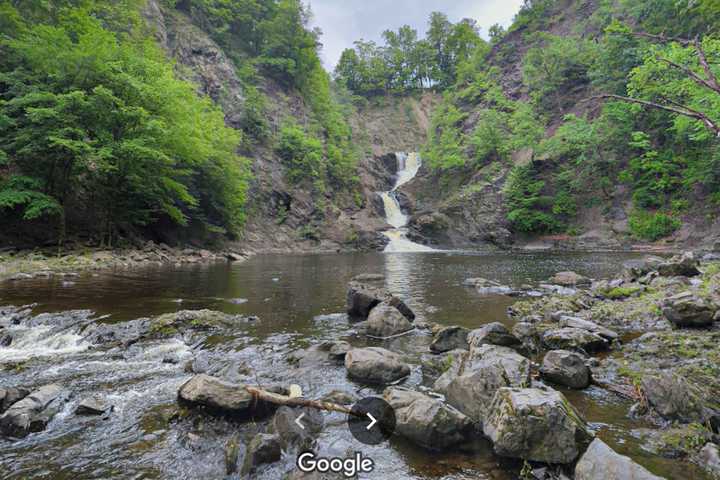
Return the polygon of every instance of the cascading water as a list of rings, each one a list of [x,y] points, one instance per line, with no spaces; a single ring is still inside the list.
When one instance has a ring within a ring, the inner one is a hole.
[[[384,251],[388,253],[401,252],[428,252],[435,251],[431,248],[411,241],[407,238],[407,229],[408,217],[402,211],[398,200],[396,194],[397,189],[411,180],[416,176],[421,165],[421,156],[417,153],[397,153],[398,166],[397,179],[393,189],[387,192],[379,193],[383,200],[387,223],[394,227],[393,229],[383,233],[390,241]]]

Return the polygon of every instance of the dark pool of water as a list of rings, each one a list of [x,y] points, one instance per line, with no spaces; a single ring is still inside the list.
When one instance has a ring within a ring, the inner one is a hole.
[[[299,383],[308,397],[318,397],[338,387],[362,395],[378,392],[347,380],[343,367],[289,368],[284,360],[297,348],[328,339],[344,338],[359,346],[368,342],[349,335],[348,322],[336,313],[344,312],[347,282],[360,273],[383,273],[389,290],[405,299],[421,318],[440,323],[476,327],[492,321],[509,322],[505,310],[515,300],[502,296],[482,297],[461,283],[468,277],[483,277],[516,286],[543,281],[558,271],[571,270],[597,279],[616,275],[622,262],[638,255],[605,253],[595,254],[508,253],[469,254],[441,252],[424,254],[396,254],[262,255],[243,263],[154,268],[81,275],[70,284],[54,279],[0,284],[0,305],[38,303],[37,312],[89,308],[115,322],[180,310],[206,308],[258,316],[259,321],[241,328],[237,334],[213,339],[214,354],[223,355],[229,369],[244,364],[262,381]],[[0,478],[223,478],[223,446],[234,431],[248,439],[256,425],[230,426],[223,420],[202,423],[186,419],[169,429],[161,419],[163,410],[174,409],[177,389],[189,376],[181,365],[163,364],[161,360],[169,351],[184,358],[194,354],[180,339],[146,345],[124,352],[69,351],[60,355],[44,355],[25,362],[22,369],[5,369],[0,354],[0,383],[39,385],[58,381],[74,392],[70,404],[45,431],[13,444],[0,444]],[[467,452],[430,453],[398,439],[377,447],[359,447],[353,440],[339,415],[331,416],[321,441],[328,454],[360,448],[375,459],[379,469],[373,478],[402,479],[516,478],[519,466],[494,456],[488,446]],[[681,479],[684,468],[643,454],[632,440],[631,429],[644,426],[627,420],[627,405],[610,395],[593,389],[585,393],[567,392],[570,399],[611,444],[622,448],[658,473]],[[424,331],[382,343],[383,347],[400,352],[415,366],[406,385],[419,388],[423,382],[419,366],[430,339]],[[72,414],[72,404],[85,394],[101,392],[119,406],[110,420],[80,419]],[[261,478],[280,478],[283,472],[271,470]]]

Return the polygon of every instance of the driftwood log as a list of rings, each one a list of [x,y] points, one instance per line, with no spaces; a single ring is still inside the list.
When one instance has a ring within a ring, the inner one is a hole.
[[[354,412],[351,408],[333,403],[306,399],[300,396],[289,396],[278,394],[254,387],[246,386],[246,389],[256,400],[282,406],[299,407],[307,407],[319,410],[342,413],[362,417],[362,413],[358,412]]]

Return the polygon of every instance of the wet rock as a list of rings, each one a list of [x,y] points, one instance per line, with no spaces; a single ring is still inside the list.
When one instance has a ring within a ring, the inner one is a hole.
[[[717,478],[720,478],[720,448],[715,443],[707,443],[700,451],[696,457],[697,463],[712,475]]]
[[[354,404],[357,400],[357,396],[350,392],[339,390],[334,390],[323,396],[322,401],[333,403],[340,405],[350,405]]]
[[[647,376],[642,379],[642,388],[649,405],[662,417],[671,420],[677,420],[688,423],[694,422],[705,423],[714,416],[713,412],[706,407],[703,392],[697,387],[691,384],[674,372],[664,372],[657,375]]]
[[[532,323],[526,322],[519,322],[512,327],[512,335],[518,339],[526,349],[533,351],[538,350],[540,345],[540,336],[536,326]]]
[[[582,329],[595,333],[610,341],[617,340],[620,336],[614,331],[606,328],[588,320],[582,318],[571,316],[561,316],[559,323],[561,327],[566,327]]]
[[[279,408],[273,417],[269,427],[270,432],[277,435],[283,448],[288,449],[292,447],[296,447],[300,450],[310,449],[314,446],[315,440],[324,427],[324,420],[321,412],[315,409],[309,408],[299,408],[295,409],[285,406]],[[301,417],[300,421],[304,428],[300,428],[296,420]]]
[[[84,399],[79,403],[75,410],[76,415],[102,415],[112,410],[113,406],[108,403],[105,399],[97,396],[92,396]]]
[[[433,388],[438,392],[445,394],[447,387],[452,380],[459,374],[460,368],[465,358],[468,354],[468,350],[456,349],[440,355],[434,356],[424,362],[422,366],[423,374],[432,377],[436,377]]]
[[[348,342],[344,341],[336,341],[334,342],[330,342],[331,344],[328,350],[328,354],[330,359],[335,360],[344,360],[345,356],[352,348]]]
[[[591,280],[588,278],[578,274],[572,271],[568,271],[564,272],[559,272],[549,279],[549,282],[552,284],[559,285],[565,287],[590,286]]]
[[[483,428],[485,435],[493,442],[495,451],[498,455],[553,464],[568,464],[576,460],[580,453],[592,440],[592,435],[584,421],[562,394],[553,390],[506,388],[501,388],[495,395],[490,406]]]
[[[226,474],[231,475],[237,472],[237,464],[240,448],[238,435],[234,434],[228,441],[225,446],[224,452],[225,456]]]
[[[13,339],[12,335],[8,334],[0,334],[0,347],[9,347],[12,343]]]
[[[547,353],[543,360],[542,366],[540,370],[542,377],[554,383],[576,389],[583,389],[589,386],[591,378],[590,371],[585,362],[585,357],[574,352],[562,350],[554,350]]]
[[[248,475],[254,472],[260,466],[264,464],[269,464],[280,460],[282,453],[280,438],[276,435],[258,433],[253,438],[249,444],[246,453],[241,472],[244,475]]]
[[[663,314],[670,322],[679,327],[706,327],[712,325],[716,309],[703,299],[697,297],[688,291],[670,297],[664,301]]]
[[[364,348],[354,349],[347,353],[345,360],[345,365],[349,376],[354,379],[361,382],[373,384],[387,384],[395,382],[409,375],[410,373],[410,367],[400,360],[400,356],[386,349],[378,347],[370,347]]]
[[[575,480],[594,480],[598,479],[611,480],[662,480],[662,477],[655,476],[644,468],[633,461],[628,457],[618,454],[600,439],[594,439],[576,466],[575,471]]]
[[[414,327],[400,311],[387,303],[381,303],[372,309],[369,314],[365,329],[365,333],[369,336],[374,337],[385,338],[404,333],[413,329]]]
[[[468,349],[468,343],[467,339],[469,330],[463,327],[456,326],[444,327],[436,333],[430,346],[430,350],[435,353],[442,353],[457,349]]]
[[[51,384],[42,387],[34,391],[29,395],[10,406],[0,419],[0,434],[12,437],[23,437],[31,433],[41,431],[45,428],[56,412],[51,408],[51,404],[60,398],[62,393],[62,389],[59,385]]]
[[[476,422],[482,422],[486,417],[490,403],[497,390],[503,387],[523,387],[530,384],[530,361],[513,350],[507,347],[491,345],[482,345],[467,354],[460,366],[455,377],[450,380],[446,389],[446,398],[449,403]]]
[[[542,337],[542,343],[545,348],[549,350],[582,350],[588,352],[593,352],[607,349],[609,343],[606,339],[595,333],[583,329],[566,327],[565,328],[551,329],[545,332]]]
[[[381,303],[384,302],[394,307],[409,321],[413,321],[415,316],[411,309],[400,299],[390,294],[382,288],[370,286],[359,282],[351,282],[347,294],[347,312],[350,318],[356,321],[361,321],[367,319],[372,309]]]
[[[216,411],[220,413],[240,415],[264,415],[273,410],[276,406],[255,399],[247,390],[244,385],[227,382],[205,374],[200,374],[193,377],[180,387],[177,397],[180,401],[189,405],[208,408],[211,412]],[[270,387],[265,390],[285,395],[287,391],[279,387]]]
[[[287,361],[292,364],[303,367],[311,366],[329,362],[335,362],[342,361],[347,353],[352,347],[347,341],[329,341],[303,349],[292,352],[287,358]]]
[[[698,268],[699,262],[692,252],[686,252],[679,256],[676,256],[669,260],[661,263],[657,266],[658,273],[662,276],[680,276],[691,277],[699,275],[701,273]]]
[[[483,345],[495,345],[511,347],[520,345],[521,341],[509,332],[507,328],[502,324],[498,322],[493,322],[482,327],[471,331],[468,336],[468,341],[471,349],[479,347]]]
[[[0,414],[5,412],[12,405],[28,396],[30,394],[30,390],[20,387],[0,387]]]
[[[513,293],[513,289],[508,286],[500,284],[500,283],[482,278],[470,278],[463,282],[463,286],[474,287],[480,295],[507,295]]]
[[[396,433],[420,445],[430,449],[441,450],[452,446],[465,440],[472,429],[472,421],[466,416],[457,410],[447,405],[439,399],[431,397],[422,393],[400,388],[392,387],[385,390],[384,398],[393,409],[396,417]]]

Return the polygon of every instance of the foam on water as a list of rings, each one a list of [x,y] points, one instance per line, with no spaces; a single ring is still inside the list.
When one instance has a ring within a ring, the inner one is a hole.
[[[0,347],[0,363],[8,363],[28,360],[32,358],[74,354],[87,350],[90,345],[78,334],[68,331],[61,331],[54,334],[52,326],[37,326],[35,327],[13,327],[6,330],[11,336],[13,340],[9,347]]]

